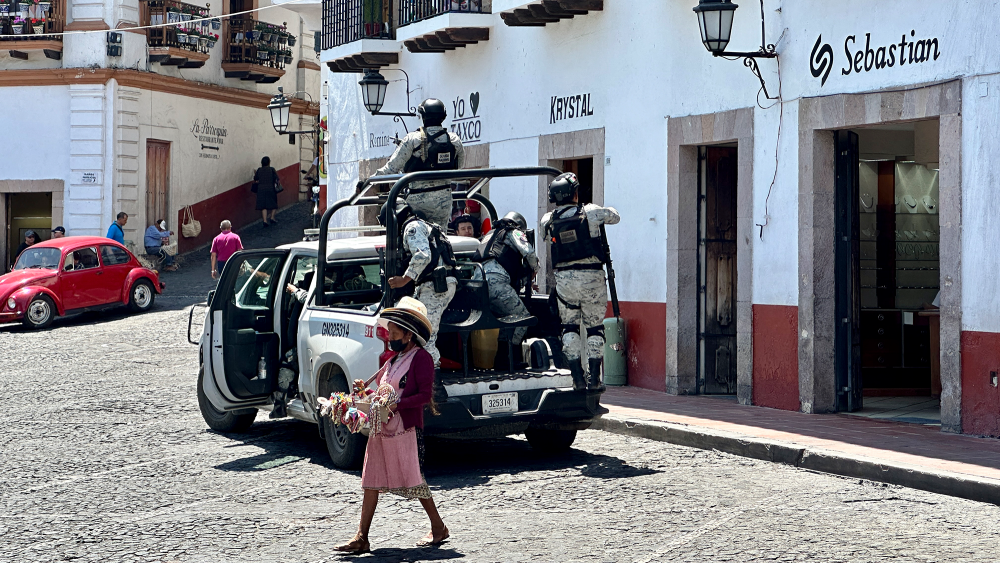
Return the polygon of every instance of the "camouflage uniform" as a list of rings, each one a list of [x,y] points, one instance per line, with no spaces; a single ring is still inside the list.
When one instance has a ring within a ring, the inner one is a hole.
[[[516,315],[521,316],[530,316],[529,312],[513,286],[509,273],[503,268],[496,259],[489,259],[483,262],[483,268],[488,283],[491,311],[498,316]],[[513,229],[507,233],[504,243],[515,249],[525,258],[532,270],[538,272],[538,260],[534,249],[523,232],[517,229]],[[514,345],[518,345],[522,342],[528,327],[518,327],[514,331],[511,341]],[[482,280],[482,275],[477,268],[472,278]]]
[[[580,335],[584,329],[587,334],[587,358],[594,360],[603,360],[604,343],[603,322],[607,310],[608,294],[604,269],[583,270],[563,269],[569,266],[602,263],[596,257],[590,257],[555,265],[556,292],[560,318],[564,326],[563,343],[563,352],[568,360],[580,360],[582,352]],[[601,224],[617,224],[621,217],[614,208],[586,204],[584,208],[592,238],[599,238]],[[578,204],[559,205],[554,211],[544,215],[539,225],[543,234],[554,219],[569,217]],[[589,363],[584,360],[583,365],[586,370]]]
[[[436,341],[443,313],[453,298],[457,288],[457,279],[452,276],[447,276],[447,291],[443,293],[435,293],[433,280],[427,281],[416,286],[413,297],[424,304],[427,309],[427,318],[431,323],[432,329],[430,337],[424,347],[433,357],[435,365],[440,364],[440,354],[436,346]],[[403,240],[404,248],[410,253],[411,259],[403,276],[416,280],[429,264],[432,256],[429,239],[431,228],[427,223],[418,218],[406,224],[403,234]],[[445,265],[443,259],[439,258],[438,266]]]
[[[445,228],[451,220],[452,204],[452,196],[449,188],[419,193],[410,193],[404,197],[406,201],[414,211],[419,213],[427,220]],[[406,135],[389,160],[387,164],[377,170],[374,175],[402,174],[412,155],[423,156],[422,144],[424,140],[423,131],[419,130]],[[448,133],[449,138],[455,149],[456,164],[455,169],[463,168],[465,161],[465,150],[459,138],[455,133]],[[421,181],[410,184],[407,190],[417,190],[443,185],[438,181]],[[430,126],[423,129],[430,136],[442,130],[442,126]]]

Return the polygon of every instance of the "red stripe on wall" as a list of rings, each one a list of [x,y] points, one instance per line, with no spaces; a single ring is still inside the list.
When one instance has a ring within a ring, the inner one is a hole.
[[[753,314],[753,359],[752,400],[754,405],[796,411],[800,410],[798,379],[798,351],[797,306],[760,305],[754,304],[752,308]]]
[[[1000,379],[1000,333],[963,331],[961,335],[961,416],[963,433],[977,435],[1000,437],[1000,386],[994,385],[992,381],[993,372]]]
[[[191,205],[194,218],[200,222],[202,229],[198,237],[187,238],[182,235],[178,237],[178,251],[183,253],[208,243],[218,234],[221,221],[229,219],[235,231],[261,218],[261,212],[256,210],[256,194],[251,192],[251,183],[248,182],[214,196]],[[297,164],[277,171],[284,190],[278,194],[278,203],[279,209],[298,200],[299,168]],[[184,209],[178,211],[178,225],[182,225],[184,218]],[[177,227],[176,232],[180,233],[181,229]]]
[[[620,302],[621,316],[626,320],[626,329],[628,364],[627,382],[629,386],[665,392],[666,388],[665,376],[666,308],[665,303],[642,302]],[[609,302],[607,316],[614,316]]]

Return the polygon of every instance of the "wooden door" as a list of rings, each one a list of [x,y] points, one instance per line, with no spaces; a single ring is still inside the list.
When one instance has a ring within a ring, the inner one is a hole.
[[[737,245],[736,238],[738,149],[734,147],[701,147],[700,152],[700,192],[698,212],[698,285],[699,289],[698,344],[698,376],[700,392],[708,394],[735,394],[737,375],[736,364],[737,324],[736,320],[737,282]]]
[[[146,171],[146,227],[159,219],[168,219],[169,205],[169,194],[170,146],[169,142],[151,140],[147,140]],[[144,226],[139,230],[144,232]]]

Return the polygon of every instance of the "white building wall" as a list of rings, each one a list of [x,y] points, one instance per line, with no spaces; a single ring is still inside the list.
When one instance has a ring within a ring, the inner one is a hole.
[[[663,242],[665,238],[665,117],[705,114],[763,104],[754,114],[754,223],[767,225],[754,231],[754,304],[798,305],[798,182],[799,102],[802,98],[888,89],[966,78],[963,98],[964,330],[1000,331],[1000,312],[996,236],[998,211],[991,195],[997,168],[994,158],[983,158],[999,151],[993,134],[997,129],[1000,53],[984,47],[1000,32],[1000,3],[959,5],[928,0],[764,1],[768,43],[776,43],[780,58],[780,80],[777,60],[758,60],[770,94],[782,93],[783,105],[757,95],[761,84],[740,62],[711,57],[701,44],[691,2],[606,2],[606,10],[535,28],[509,28],[494,13],[490,41],[441,54],[411,54],[400,46],[400,67],[410,74],[411,105],[431,96],[443,99],[453,114],[454,102],[479,92],[483,142],[491,143],[491,166],[536,164],[532,148],[540,135],[604,127],[606,134],[605,202],[623,212],[623,225],[608,230],[619,267],[619,290],[624,301],[663,301]],[[369,137],[405,133],[388,117],[371,117],[362,110],[357,75],[334,74],[323,68],[332,101],[324,109],[333,124],[329,157],[338,165],[342,190],[353,184],[351,161],[388,156],[393,146],[370,147]],[[536,215],[532,182],[495,181],[490,193],[501,212],[514,203],[530,219]],[[759,10],[748,2],[738,10],[730,49],[753,52],[760,43]],[[549,123],[550,96],[591,93],[593,116]],[[391,82],[384,111],[406,111],[401,73],[387,69],[383,73]],[[909,62],[909,46],[921,40],[936,50],[927,62]],[[880,47],[896,58],[892,67],[876,68]],[[866,107],[870,115],[890,115],[894,108]],[[907,62],[899,65],[900,43],[905,33]],[[861,51],[861,73],[854,66],[857,51]],[[844,47],[851,49],[850,71]],[[406,120],[412,130],[417,119]]]
[[[64,225],[68,231],[76,235],[104,235],[110,222],[110,206],[112,178],[107,172],[106,161],[108,155],[106,143],[111,119],[108,107],[111,98],[105,85],[69,85],[69,109],[69,164],[65,182]],[[66,130],[61,127],[55,131]]]

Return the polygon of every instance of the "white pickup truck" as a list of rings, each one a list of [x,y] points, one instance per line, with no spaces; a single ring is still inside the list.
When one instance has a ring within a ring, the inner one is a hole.
[[[244,432],[254,421],[258,410],[272,411],[281,372],[296,371],[286,408],[289,417],[318,424],[332,459],[339,468],[357,468],[363,460],[366,438],[318,415],[317,398],[348,389],[349,381],[370,378],[386,355],[388,346],[376,323],[378,313],[394,296],[385,294],[386,281],[400,266],[395,258],[402,239],[383,235],[327,240],[330,217],[338,210],[378,204],[396,198],[397,186],[387,195],[362,197],[367,187],[352,198],[338,202],[327,211],[321,223],[320,241],[295,243],[272,249],[239,252],[229,259],[209,303],[200,340],[200,365],[197,390],[200,409],[208,426],[220,432]],[[456,369],[438,369],[435,381],[435,399],[442,414],[425,416],[425,433],[460,438],[493,437],[524,433],[533,446],[548,450],[569,448],[578,430],[588,428],[596,417],[607,411],[598,403],[603,389],[574,390],[569,370],[557,368],[560,325],[544,296],[524,296],[531,318],[497,318],[490,313],[486,283],[471,278],[478,264],[470,260],[480,241],[453,235],[450,239],[461,267],[459,289],[443,320],[437,346]],[[531,327],[520,350],[501,346],[493,370],[474,369],[471,364],[469,338],[471,331],[498,328],[505,332],[522,325]],[[304,306],[285,291],[287,283],[299,284],[310,279],[309,294]],[[395,181],[398,187],[429,174],[452,174],[456,172],[424,172],[370,181]],[[454,196],[479,199],[496,220],[493,205],[473,188]],[[462,172],[478,178],[504,174],[505,168]],[[559,174],[552,168],[531,168],[528,173],[506,175]],[[280,369],[293,347],[297,361]],[[391,221],[387,232],[396,231]]]

